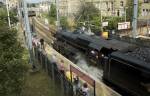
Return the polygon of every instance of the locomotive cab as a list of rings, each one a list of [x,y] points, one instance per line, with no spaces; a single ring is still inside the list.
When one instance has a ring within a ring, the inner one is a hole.
[[[107,60],[105,59],[108,58],[111,53],[115,51],[117,51],[109,46],[110,45],[104,44],[99,42],[98,44],[92,43],[89,44],[89,50],[87,50],[88,57],[90,62],[91,62],[98,65],[98,66],[102,67],[104,63],[106,63]]]
[[[113,53],[112,53],[109,59],[109,63],[104,64],[104,70],[103,79],[120,88],[124,91],[134,96],[150,96],[150,65],[148,63],[140,61],[133,57],[125,55],[119,52],[115,52]]]

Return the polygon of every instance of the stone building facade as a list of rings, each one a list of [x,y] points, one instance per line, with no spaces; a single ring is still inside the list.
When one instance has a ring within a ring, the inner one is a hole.
[[[7,2],[9,9],[16,8],[18,4],[18,0],[7,0]],[[6,4],[6,0],[0,0],[0,2],[4,4],[5,6]]]
[[[127,0],[60,0],[59,7],[60,5],[60,14],[67,16],[69,15],[70,16],[74,16],[72,15],[77,13],[79,9],[82,4],[82,2],[90,2],[94,4],[101,12],[103,16],[125,16],[125,11],[126,13],[127,6],[126,4]],[[139,17],[140,18],[141,18],[144,17],[142,18],[149,17],[150,15],[150,0],[139,0],[141,4],[141,11]]]
[[[150,19],[150,0],[140,0],[141,2],[141,10],[140,14],[139,19]]]
[[[70,16],[74,16],[74,14],[76,14],[79,10],[80,6],[82,6],[83,2],[89,2],[94,4],[100,11],[103,17],[104,16],[123,16],[125,11],[124,9],[126,5],[126,0],[61,0],[59,4],[60,15]]]

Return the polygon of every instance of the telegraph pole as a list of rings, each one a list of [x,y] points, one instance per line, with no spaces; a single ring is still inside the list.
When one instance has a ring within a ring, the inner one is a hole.
[[[132,34],[133,38],[136,38],[138,34],[137,33],[137,24],[138,10],[138,0],[134,0],[134,8],[133,12],[134,12],[133,16],[133,20],[132,25],[133,30]]]
[[[100,0],[99,3],[100,16],[101,22],[100,20],[101,26],[101,32],[103,32],[103,24],[102,26],[103,21],[102,10],[102,5],[101,7],[102,1]]]
[[[59,0],[56,0],[56,5],[57,17],[57,24],[56,22],[57,26],[58,31],[60,26],[59,13]]]
[[[48,13],[50,16],[51,4],[51,0],[49,0],[48,7]]]
[[[28,49],[30,53],[30,63],[33,64],[33,60],[32,47],[32,37],[29,23],[28,13],[27,8],[27,4],[26,0],[23,0],[22,4],[23,3],[24,19],[25,29],[25,30],[27,34],[27,39]]]
[[[124,19],[125,17],[125,23],[126,21],[126,12],[127,14],[126,9],[126,5],[124,8],[124,17],[125,15]]]
[[[9,5],[8,7],[9,4],[7,0],[6,1],[6,6],[8,19],[8,23],[10,28],[11,28],[10,18],[9,9]]]

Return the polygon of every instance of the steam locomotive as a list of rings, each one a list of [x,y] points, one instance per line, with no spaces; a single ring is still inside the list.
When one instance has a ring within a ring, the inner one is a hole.
[[[61,53],[67,57],[74,56],[78,53],[79,50],[83,51],[89,59],[89,61],[93,62],[93,64],[100,65],[102,65],[102,61],[101,63],[103,57],[106,56],[108,57],[111,53],[115,51],[120,50],[131,49],[129,48],[134,46],[133,45],[128,43],[119,41],[114,39],[110,40],[106,40],[100,37],[93,35],[88,35],[79,30],[77,30],[73,32],[59,32],[55,34],[56,41],[55,39],[53,46],[57,51]]]
[[[79,31],[76,31],[72,32],[57,32],[55,35],[56,40],[54,40],[53,47],[59,52],[67,57],[71,59],[76,56],[79,51],[80,50],[84,52],[90,61],[97,65],[101,65],[104,72],[103,73],[103,80],[108,82],[130,94],[130,95],[137,96],[150,96],[150,51],[146,51],[147,56],[145,56],[138,51],[135,52],[135,50],[140,49],[138,46],[124,42],[113,39],[106,40],[101,37],[100,37],[93,35],[88,35],[83,32]],[[140,55],[138,57],[137,53],[138,54]],[[146,50],[150,50],[149,48]]]

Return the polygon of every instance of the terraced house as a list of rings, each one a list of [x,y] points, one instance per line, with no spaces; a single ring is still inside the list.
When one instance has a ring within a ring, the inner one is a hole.
[[[150,19],[150,0],[141,0],[141,13],[139,17],[139,19]]]
[[[61,0],[59,4],[60,11],[60,15],[69,16],[71,17],[72,16],[78,12],[80,6],[82,6],[83,2],[89,2],[94,4],[101,12],[103,16],[124,16],[127,8],[126,2],[129,0]],[[150,0],[139,0],[141,6],[141,10],[140,13],[139,18],[143,18],[141,17],[146,18],[142,16],[149,16],[150,14]]]
[[[86,2],[93,3],[101,12],[103,16],[123,16],[125,11],[126,4],[126,0],[61,0],[59,4],[60,12],[61,15],[65,15],[72,16],[72,15],[77,13],[79,9],[80,5],[81,7],[83,3]]]

